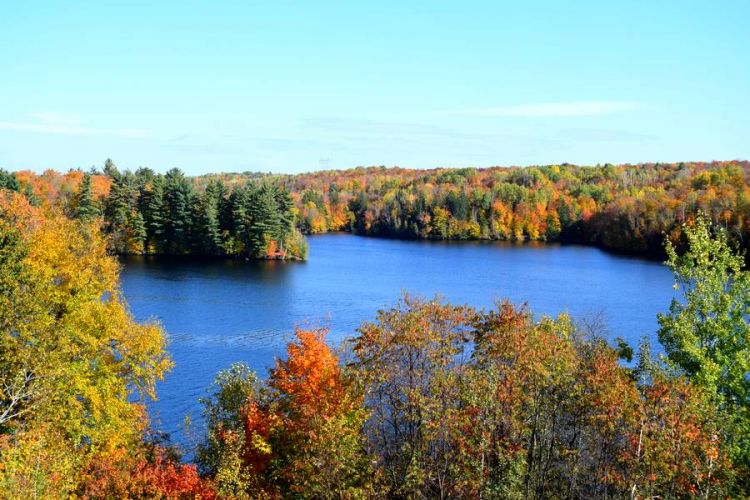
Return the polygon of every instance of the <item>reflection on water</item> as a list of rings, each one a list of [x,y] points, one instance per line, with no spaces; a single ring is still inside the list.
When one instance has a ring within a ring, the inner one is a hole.
[[[438,293],[453,302],[491,308],[493,301],[508,298],[515,303],[528,303],[535,314],[556,314],[567,311],[575,317],[601,315],[605,320],[611,337],[621,336],[634,345],[642,335],[655,336],[656,313],[667,309],[672,292],[670,271],[658,263],[617,256],[589,247],[536,244],[517,245],[497,242],[442,242],[385,240],[337,234],[309,237],[310,253],[308,262],[258,262],[235,260],[198,260],[162,257],[129,257],[123,259],[122,284],[125,295],[137,319],[158,318],[170,335],[170,351],[176,365],[157,389],[160,400],[151,406],[151,415],[157,426],[170,433],[177,442],[185,442],[180,430],[185,415],[199,423],[200,409],[196,400],[205,393],[217,371],[236,361],[245,361],[262,374],[281,353],[295,326],[325,326],[331,329],[330,340],[337,341],[353,334],[361,321],[373,319],[377,310],[394,303],[403,291],[428,296]]]

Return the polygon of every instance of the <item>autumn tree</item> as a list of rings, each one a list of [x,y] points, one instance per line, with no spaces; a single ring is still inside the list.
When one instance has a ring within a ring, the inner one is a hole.
[[[338,359],[325,342],[325,331],[296,330],[296,341],[287,344],[287,356],[285,360],[279,360],[270,374],[269,385],[272,390],[272,408],[280,420],[270,438],[271,446],[279,458],[275,464],[285,490],[296,496],[311,498],[353,498],[366,496],[372,480],[367,457],[364,452],[364,442],[360,432],[365,415],[353,381],[342,372]]]
[[[147,442],[133,451],[120,448],[94,455],[82,474],[82,485],[77,493],[80,497],[88,499],[107,498],[138,498],[181,499],[186,498],[208,500],[218,497],[213,484],[200,476],[195,464],[181,463],[180,458],[172,449],[163,447],[151,442]]]
[[[361,403],[352,384],[343,373],[336,357],[324,341],[324,332],[297,330],[297,340],[288,344],[286,359],[277,361],[266,385],[259,384],[254,374],[243,365],[235,365],[217,378],[217,389],[211,398],[204,400],[209,429],[207,439],[199,449],[199,460],[204,471],[214,477],[219,493],[241,497],[273,497],[278,495],[299,498],[363,498],[369,490],[372,480],[360,430],[364,416]]]
[[[170,366],[163,332],[157,324],[136,324],[129,312],[119,290],[117,263],[107,255],[105,242],[97,227],[82,225],[57,213],[31,207],[23,197],[2,193],[0,200],[0,296],[0,415],[0,447],[0,490],[39,496],[62,496],[78,487],[81,480],[79,473],[94,453],[121,448],[131,449],[139,444],[142,412],[133,401],[154,396],[154,385]]]
[[[723,419],[713,404],[711,396],[704,388],[690,383],[683,378],[672,376],[662,369],[652,370],[650,384],[640,386],[641,395],[637,412],[631,416],[629,424],[621,430],[627,439],[625,445],[616,459],[618,466],[607,478],[609,483],[622,488],[633,498],[677,497],[725,498],[739,491],[733,488],[734,479],[727,455],[723,449],[724,443],[720,435]]]
[[[720,423],[702,388],[655,368],[644,378],[618,362],[618,350],[578,329],[568,316],[535,320],[527,310],[503,302],[488,312],[406,297],[396,307],[380,312],[376,322],[364,324],[354,342],[353,374],[362,384],[368,417],[364,431],[387,495],[401,497],[477,498],[619,497],[688,496],[721,497],[731,482],[718,431]]]
[[[364,323],[353,345],[357,374],[365,388],[365,406],[369,412],[365,433],[376,456],[390,495],[403,496],[444,496],[453,491],[457,479],[450,469],[456,460],[455,449],[450,445],[459,430],[455,423],[459,405],[463,371],[470,358],[469,340],[472,309],[443,304],[438,300],[423,302],[406,296],[395,308],[378,312],[377,323]]]

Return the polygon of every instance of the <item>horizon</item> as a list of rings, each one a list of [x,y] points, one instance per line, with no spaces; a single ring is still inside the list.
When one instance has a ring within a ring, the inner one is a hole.
[[[588,2],[560,5],[548,0],[513,6],[482,2],[457,5],[346,4],[338,3],[251,5],[230,1],[213,4],[165,2],[157,5],[87,5],[82,2],[11,3],[0,20],[0,56],[8,75],[0,84],[0,167],[12,171],[101,167],[104,159],[111,156],[120,168],[134,170],[143,165],[161,173],[175,166],[190,174],[255,171],[288,174],[350,169],[360,165],[393,165],[413,169],[579,164],[677,163],[681,161],[731,161],[749,157],[750,67],[746,54],[750,41],[744,22],[750,15],[750,4],[738,1],[611,5]]]
[[[185,171],[178,166],[174,166],[159,170],[146,166],[130,167],[121,165],[109,158],[120,172],[128,171],[134,172],[141,168],[151,169],[155,174],[165,174],[175,167],[189,177],[199,177],[211,175],[258,175],[301,176],[327,172],[347,172],[359,169],[374,169],[418,171],[427,172],[445,170],[460,170],[464,169],[479,170],[539,168],[555,166],[570,166],[580,168],[597,168],[609,165],[616,167],[635,167],[659,165],[700,164],[711,164],[715,163],[726,164],[750,164],[750,160],[740,158],[730,159],[702,160],[665,161],[659,162],[647,161],[635,163],[622,163],[600,162],[593,164],[584,164],[565,162],[542,164],[512,165],[462,166],[408,167],[397,165],[358,165],[349,167],[320,169],[320,168],[295,172],[277,172],[269,170],[219,170],[194,173]],[[40,175],[49,170],[61,175],[74,171],[89,172],[93,175],[106,175],[103,170],[104,161],[99,165],[92,165],[88,168],[78,167],[71,167],[65,170],[49,167],[38,169],[25,169],[9,170],[10,173],[27,172],[32,172],[36,175]]]

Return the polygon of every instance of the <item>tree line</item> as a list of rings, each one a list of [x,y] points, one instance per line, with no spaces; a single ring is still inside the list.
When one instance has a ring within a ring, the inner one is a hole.
[[[210,395],[202,400],[207,429],[195,452],[195,463],[184,463],[178,450],[150,427],[143,403],[171,366],[160,325],[134,322],[119,291],[117,261],[107,253],[107,239],[98,220],[73,219],[59,207],[36,206],[14,189],[2,189],[0,199],[0,493],[29,498],[598,498],[709,498],[746,497],[750,492],[750,329],[746,313],[750,304],[750,275],[724,229],[702,216],[682,226],[682,245],[667,243],[666,251],[679,291],[669,310],[659,316],[659,337],[666,357],[656,358],[645,341],[636,351],[622,343],[611,347],[594,329],[567,316],[535,318],[528,309],[501,302],[488,311],[406,296],[361,326],[352,338],[334,350],[325,342],[325,331],[300,330],[264,380],[240,362],[219,373]]]
[[[252,173],[212,174],[188,178],[176,169],[160,176],[147,169],[121,174],[108,162],[102,172],[71,171],[63,175],[50,170],[39,175],[26,171],[8,175],[26,194],[44,202],[68,205],[72,215],[103,214],[117,252],[218,254],[262,256],[266,239],[273,253],[292,240],[292,255],[303,254],[303,239],[289,227],[289,220],[302,233],[313,234],[337,231],[392,238],[505,240],[510,241],[557,241],[589,244],[622,252],[664,257],[663,237],[679,242],[682,224],[701,212],[723,228],[740,247],[747,248],[750,214],[750,164],[744,160],[731,162],[580,166],[566,164],[519,168],[475,168],[422,170],[376,167],[286,175]],[[267,239],[248,229],[254,220],[269,217]],[[254,192],[262,188],[280,191],[273,196]],[[270,197],[276,197],[279,217],[275,216]],[[276,238],[286,231],[287,238]]]
[[[566,164],[519,168],[475,168],[420,170],[377,167],[311,173],[287,177],[287,183],[300,210],[300,226],[309,233],[349,230],[359,234],[397,238],[442,239],[472,239],[522,241],[558,241],[590,244],[618,251],[664,257],[663,240],[665,235],[678,242],[681,225],[700,211],[727,230],[733,240],[746,248],[749,229],[746,222],[750,216],[750,164],[745,161],[732,162],[582,166]]]

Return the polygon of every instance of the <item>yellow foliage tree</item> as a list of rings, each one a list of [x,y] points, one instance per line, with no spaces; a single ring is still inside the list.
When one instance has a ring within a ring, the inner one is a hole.
[[[120,293],[118,264],[106,251],[105,242],[96,227],[69,220],[59,213],[33,208],[20,196],[8,193],[0,196],[0,376],[0,489],[36,497],[65,496],[80,486],[78,476],[94,454],[137,445],[144,425],[142,402],[145,397],[154,397],[154,386],[172,364],[165,351],[165,339],[162,328],[155,323],[141,324],[134,321]]]

